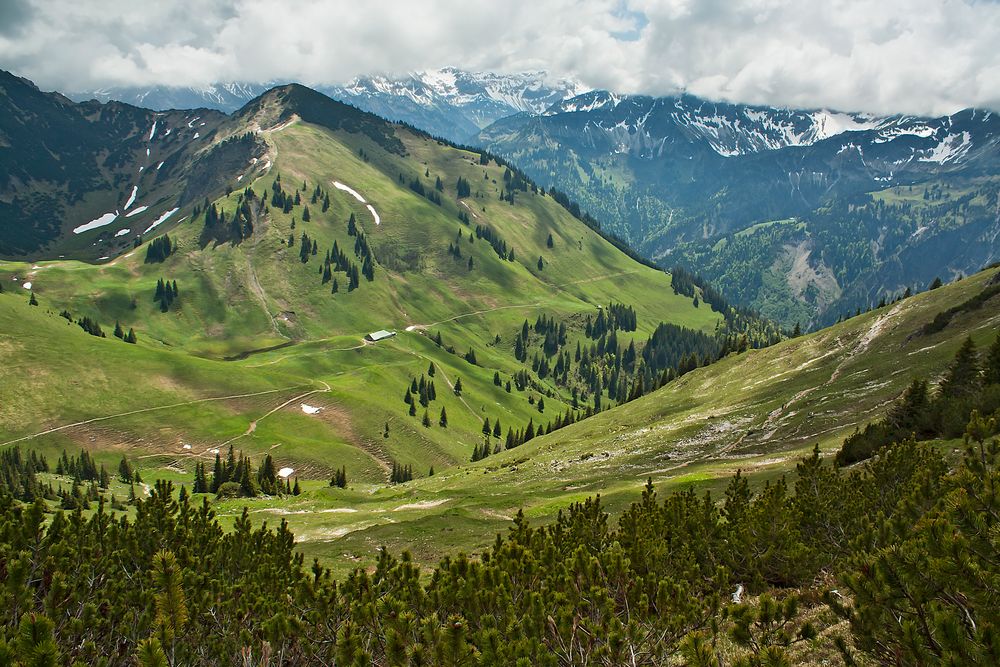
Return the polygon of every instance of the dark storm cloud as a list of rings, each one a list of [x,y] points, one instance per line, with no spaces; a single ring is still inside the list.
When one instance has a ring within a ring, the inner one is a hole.
[[[202,85],[222,80],[299,80],[312,83],[340,83],[360,74],[395,73],[446,66],[504,71],[544,68],[556,76],[572,76],[593,87],[660,95],[685,90],[708,98],[771,104],[886,112],[945,113],[967,106],[1000,108],[1000,4],[959,0],[828,0],[822,3],[797,0],[512,0],[502,3],[470,3],[451,0],[347,2],[343,0],[176,0],[142,4],[129,0],[3,0],[0,4],[0,66],[32,78],[44,88],[90,90],[109,85]]]

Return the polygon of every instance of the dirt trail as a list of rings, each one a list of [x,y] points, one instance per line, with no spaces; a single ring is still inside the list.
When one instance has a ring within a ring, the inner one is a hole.
[[[469,210],[472,215],[473,219],[478,219],[479,217],[469,204],[463,200],[461,203],[465,208]]]
[[[827,380],[821,384],[798,392],[785,403],[771,412],[760,426],[753,428],[754,432],[764,431],[763,439],[768,440],[772,436],[791,407],[816,391],[831,385],[842,375],[843,371],[854,359],[867,350],[875,339],[883,333],[890,321],[904,309],[904,302],[900,302],[888,311],[878,316],[869,329],[861,335],[857,342],[841,359]],[[747,430],[735,441],[730,445],[722,449],[718,454],[724,454],[740,446],[751,431]],[[844,342],[838,337],[835,341],[841,352],[845,346]]]
[[[555,285],[552,285],[553,288],[560,289],[567,286],[581,284],[596,282],[612,278],[633,274],[638,272],[638,270],[629,270],[610,274],[577,280]]]
[[[418,355],[434,364],[436,371],[440,373],[451,390],[454,394],[454,385],[441,366],[432,360],[422,355]],[[458,395],[457,397],[473,416],[482,422],[484,418],[470,406],[462,395]]]
[[[278,363],[285,360],[293,357],[298,358],[308,356],[313,356],[332,352],[357,350],[372,344],[363,338],[361,343],[352,347],[340,348],[328,348],[312,352],[281,356],[269,361],[264,362],[257,364],[253,364],[246,366],[249,368],[257,368]]]
[[[424,330],[431,327],[450,322],[467,317],[485,314],[507,309],[528,308],[540,307],[543,302],[536,302],[534,303],[502,306],[476,311],[469,312],[461,314],[442,320],[428,324],[416,324],[407,326],[404,330],[411,331]]]
[[[63,425],[1,443],[0,447],[20,442],[67,429],[107,420],[143,413],[173,408],[207,402],[231,400],[287,391],[299,388],[307,385],[293,385],[293,386],[258,392],[200,399],[122,412]]]
[[[291,404],[317,393],[325,393],[331,391],[330,385],[323,380],[316,380],[325,387],[322,389],[314,389],[294,397],[277,406],[258,418],[250,422],[245,432],[226,441],[215,447],[207,449],[202,454],[208,453],[209,449],[219,448],[220,449],[241,438],[251,434],[255,431],[259,422],[278,411]]]
[[[252,292],[259,302],[263,310],[269,319],[273,331],[277,335],[283,338],[288,338],[279,330],[277,322],[270,310],[267,302],[265,293],[260,283],[252,262],[247,262],[248,269],[249,285]]]
[[[902,311],[906,303],[905,301],[901,301],[887,312],[877,317],[875,321],[869,329],[859,340],[857,345],[847,355],[836,368],[827,384],[831,383],[838,379],[842,372],[844,367],[859,355],[867,351],[871,344],[883,331],[891,319]]]

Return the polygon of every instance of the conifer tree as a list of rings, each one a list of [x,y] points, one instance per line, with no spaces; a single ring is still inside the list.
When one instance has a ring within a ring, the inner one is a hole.
[[[985,369],[983,381],[987,385],[1000,385],[1000,333],[999,333],[989,349],[985,362]]]
[[[118,466],[119,477],[122,482],[127,484],[133,482],[133,470],[126,457],[123,456]]]
[[[454,394],[457,396],[461,396],[462,392],[462,385],[461,378],[457,376],[454,386]]]
[[[446,411],[444,406],[442,406],[439,421],[439,425],[443,428],[447,428],[448,424],[447,416]]]
[[[422,425],[428,429],[431,425],[431,421],[428,414],[427,410],[425,410],[423,416],[422,421]]]
[[[971,337],[967,337],[958,351],[941,384],[941,396],[948,398],[959,398],[971,395],[977,391],[981,385],[981,370],[979,364],[979,356]]]
[[[39,304],[33,291],[31,291],[29,301],[29,305],[32,306],[38,306]]]
[[[182,585],[181,569],[173,553],[162,549],[153,558],[153,573],[158,591],[155,600],[155,620],[159,633],[158,638],[170,660],[171,664],[176,664],[175,659],[176,641],[182,634],[187,623],[188,617],[186,598]]]
[[[150,637],[140,642],[137,650],[136,659],[140,667],[170,667],[160,641],[155,637]]]
[[[241,469],[241,473],[239,481],[241,495],[245,497],[255,497],[257,494],[257,487],[256,482],[253,476],[252,466],[249,457],[245,457],[242,461]]]
[[[216,451],[212,480],[209,489],[211,493],[217,493],[221,484],[228,481],[220,454]]]

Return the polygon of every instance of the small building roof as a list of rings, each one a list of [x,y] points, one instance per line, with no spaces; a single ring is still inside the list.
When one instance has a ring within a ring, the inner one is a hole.
[[[392,337],[396,335],[395,331],[380,330],[368,334],[368,337],[372,342]]]

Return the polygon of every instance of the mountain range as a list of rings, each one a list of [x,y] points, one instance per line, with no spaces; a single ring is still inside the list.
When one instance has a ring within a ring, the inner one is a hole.
[[[999,258],[997,185],[999,122],[996,114],[972,109],[938,118],[816,110],[801,110],[711,102],[688,95],[661,97],[615,94],[537,73],[501,75],[445,68],[397,77],[370,76],[318,89],[328,96],[457,142],[484,147],[517,163],[538,183],[564,191],[610,232],[666,268],[678,263],[705,275],[734,300],[786,325],[820,326],[899,293],[925,286],[935,278],[965,275]],[[162,107],[203,105],[232,111],[265,89],[264,84],[220,84],[201,88],[107,89],[93,95]]]
[[[1000,212],[997,207],[1000,166],[1000,116],[974,108],[939,118],[793,110],[709,102],[689,96],[658,98],[594,91],[556,104],[541,115],[520,114],[495,122],[473,142],[518,162],[533,178],[561,189],[640,252],[667,266],[677,263],[696,268],[736,300],[786,324],[819,325],[899,293],[926,285],[937,275],[954,277],[972,272],[1000,257]]]
[[[583,93],[588,89],[576,81],[551,77],[542,71],[505,74],[466,71],[453,67],[419,71],[400,76],[375,75],[358,77],[342,85],[318,85],[313,88],[332,98],[389,119],[402,121],[438,136],[461,143],[467,141],[494,121],[521,112],[538,114],[564,99]],[[69,98],[76,100],[118,101],[156,110],[210,108],[229,113],[273,87],[275,83],[224,82],[200,87],[171,86],[133,87],[109,87],[90,91],[70,93]]]

